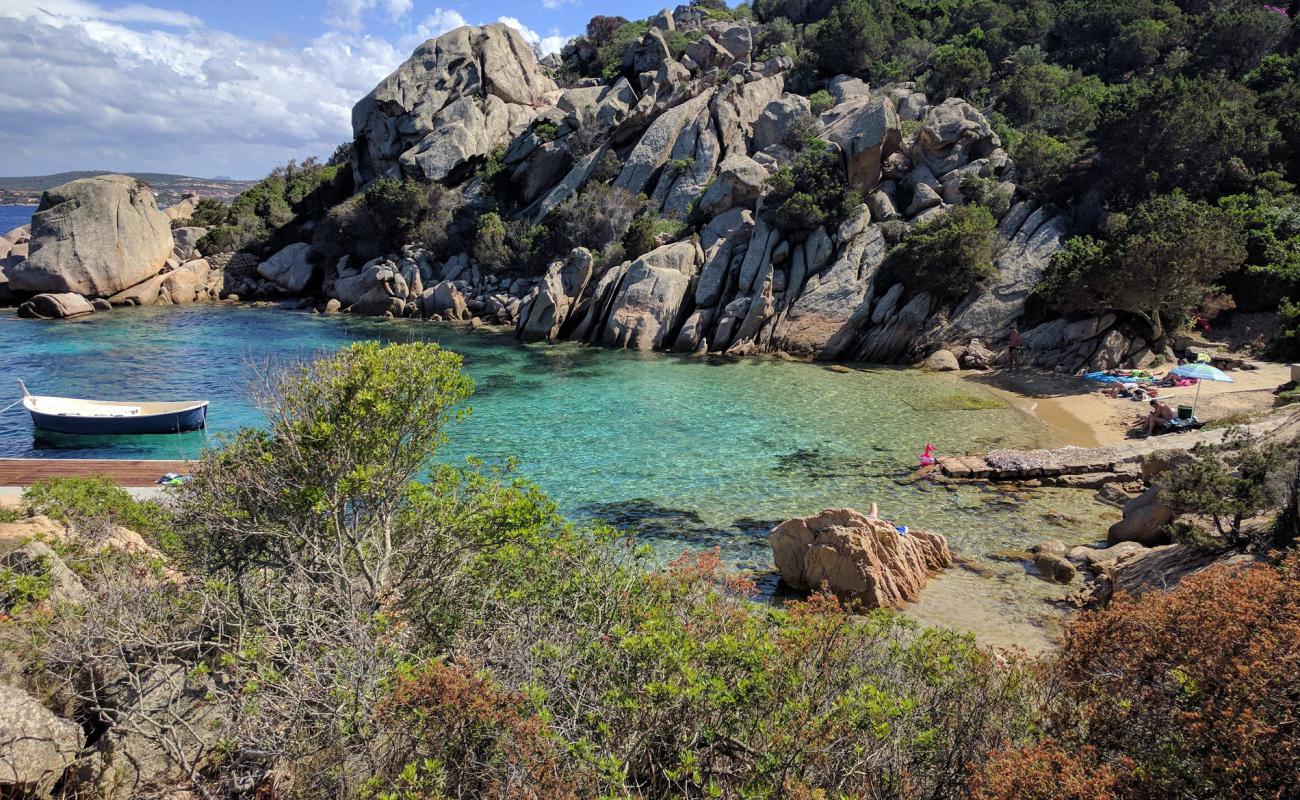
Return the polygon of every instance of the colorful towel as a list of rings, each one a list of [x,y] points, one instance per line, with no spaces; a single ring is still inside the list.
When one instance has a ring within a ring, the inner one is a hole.
[[[1143,384],[1156,382],[1155,378],[1148,376],[1128,376],[1112,375],[1105,372],[1093,372],[1091,373],[1086,373],[1083,377],[1088,380],[1097,382],[1122,384],[1125,383],[1132,383]]]

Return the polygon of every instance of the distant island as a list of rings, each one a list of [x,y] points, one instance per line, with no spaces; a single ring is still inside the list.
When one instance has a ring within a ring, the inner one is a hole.
[[[175,205],[184,195],[193,194],[225,200],[233,198],[257,182],[234,180],[226,177],[202,178],[174,174],[143,172],[126,173],[150,185],[159,203],[164,206]],[[36,176],[0,177],[0,205],[38,205],[43,192],[74,180],[108,174],[110,170],[84,170]]]

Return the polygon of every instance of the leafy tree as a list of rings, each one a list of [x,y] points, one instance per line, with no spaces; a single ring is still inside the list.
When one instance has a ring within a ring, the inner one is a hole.
[[[916,226],[890,256],[890,274],[909,288],[962,298],[982,281],[997,275],[993,259],[998,225],[987,207],[977,205],[955,207],[936,218]]]
[[[1240,86],[1206,78],[1161,78],[1149,84],[1129,83],[1108,94],[1096,139],[1102,158],[1100,177],[1110,196],[1120,202],[1137,202],[1147,197],[1180,189],[1195,198],[1214,197],[1226,190],[1240,190],[1259,171],[1267,167],[1269,155],[1278,135],[1273,121],[1261,113],[1254,98]]]
[[[768,179],[768,191],[764,206],[773,224],[785,230],[811,230],[821,225],[834,226],[847,217],[861,200],[849,190],[841,160],[822,139],[807,139],[791,163],[783,165]]]
[[[632,220],[622,239],[624,255],[625,259],[634,259],[654,249],[657,217],[654,213],[643,213]]]
[[[1034,194],[1045,199],[1059,200],[1069,171],[1078,158],[1078,152],[1067,143],[1044,133],[1028,132],[1010,150],[1017,165],[1020,184]]]
[[[1169,323],[1177,323],[1211,291],[1212,284],[1226,273],[1241,267],[1246,255],[1235,220],[1220,210],[1177,193],[1147,200],[1129,216],[1116,215],[1102,239],[1085,236],[1073,238],[1052,259],[1040,290],[1054,307],[1063,311],[1120,311],[1138,316],[1150,327],[1152,341],[1162,340]]]
[[[507,231],[506,226],[500,215],[495,212],[490,212],[480,217],[473,248],[473,256],[480,263],[492,270],[504,268],[511,262],[511,253],[507,241]]]
[[[1295,476],[1297,451],[1294,445],[1273,441],[1263,441],[1243,429],[1232,430],[1221,444],[1199,443],[1191,452],[1191,460],[1160,476],[1158,483],[1162,493],[1177,511],[1210,520],[1226,546],[1242,548],[1254,544],[1254,536],[1260,532],[1244,529],[1242,524],[1267,511],[1281,507],[1287,499]]]
[[[893,37],[892,16],[883,8],[889,0],[840,0],[832,8],[829,14],[817,27],[813,35],[812,48],[822,72],[829,75],[844,73],[862,76],[871,76],[873,66],[887,55]],[[783,14],[793,20],[798,18]]]
[[[935,49],[930,60],[930,68],[923,79],[928,92],[936,101],[952,96],[971,96],[974,92],[987,84],[992,74],[992,68],[987,55],[982,49],[966,45],[944,44]]]

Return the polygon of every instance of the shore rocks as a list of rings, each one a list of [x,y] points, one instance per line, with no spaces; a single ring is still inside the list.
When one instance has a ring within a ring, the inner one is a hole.
[[[14,292],[74,293],[86,296],[109,296],[160,272],[175,247],[168,217],[158,210],[153,194],[144,183],[125,175],[105,175],[77,180],[46,191],[33,218],[29,257],[6,271]]]
[[[61,778],[66,768],[73,762],[84,743],[84,734],[74,722],[57,717],[24,691],[0,685],[0,797],[46,797]]]
[[[1111,526],[1108,532],[1107,539],[1111,545],[1123,542],[1136,542],[1146,546],[1153,546],[1165,544],[1170,540],[1165,526],[1174,519],[1174,510],[1160,500],[1158,489],[1153,486],[1141,495],[1126,503],[1123,509],[1123,519]]]
[[[94,313],[95,309],[89,301],[79,294],[67,292],[58,294],[48,293],[36,295],[19,306],[18,313],[20,317],[32,319],[64,319]]]
[[[311,281],[315,273],[315,265],[310,261],[311,245],[304,243],[295,243],[283,248],[266,261],[260,263],[257,268],[257,274],[270,281],[292,295],[303,291]]]
[[[825,587],[844,600],[859,602],[866,608],[897,607],[916,600],[932,572],[944,569],[954,561],[944,536],[922,531],[911,531],[902,536],[890,523],[870,519],[853,509],[831,509],[814,516],[789,520],[776,527],[768,537],[782,581],[798,590],[816,590]]]

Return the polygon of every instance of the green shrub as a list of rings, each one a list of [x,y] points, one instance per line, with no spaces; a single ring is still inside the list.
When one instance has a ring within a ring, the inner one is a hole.
[[[993,259],[998,224],[987,207],[975,205],[956,207],[933,219],[915,227],[889,256],[890,275],[911,289],[928,291],[956,298],[963,297],[983,281],[997,275]]]
[[[106,476],[98,475],[89,477],[41,479],[24,491],[23,502],[31,513],[47,516],[81,531],[94,533],[114,524],[134,531],[165,552],[175,552],[178,544],[171,513],[161,505],[150,501],[138,500]]]
[[[1284,299],[1279,309],[1280,329],[1268,346],[1269,355],[1275,358],[1286,359],[1300,359],[1300,302],[1294,302]]]
[[[647,213],[633,219],[622,239],[625,259],[633,260],[655,248],[655,229],[658,222],[658,216]]]
[[[805,142],[791,163],[783,165],[768,179],[768,193],[764,207],[773,223],[785,231],[809,231],[822,224],[831,229],[845,219],[860,202],[860,198],[849,191],[842,161],[822,139],[810,139]]]
[[[40,604],[49,598],[51,587],[51,581],[47,564],[42,557],[38,563],[39,569],[34,571],[18,571],[6,566],[0,566],[0,618],[21,613],[28,606]]]
[[[811,114],[815,116],[819,116],[826,111],[832,108],[835,104],[834,97],[826,89],[820,89],[809,96]]]
[[[509,265],[511,261],[511,253],[507,241],[507,230],[504,222],[498,213],[490,212],[480,217],[473,248],[473,256],[481,264],[491,270],[499,270]]]

